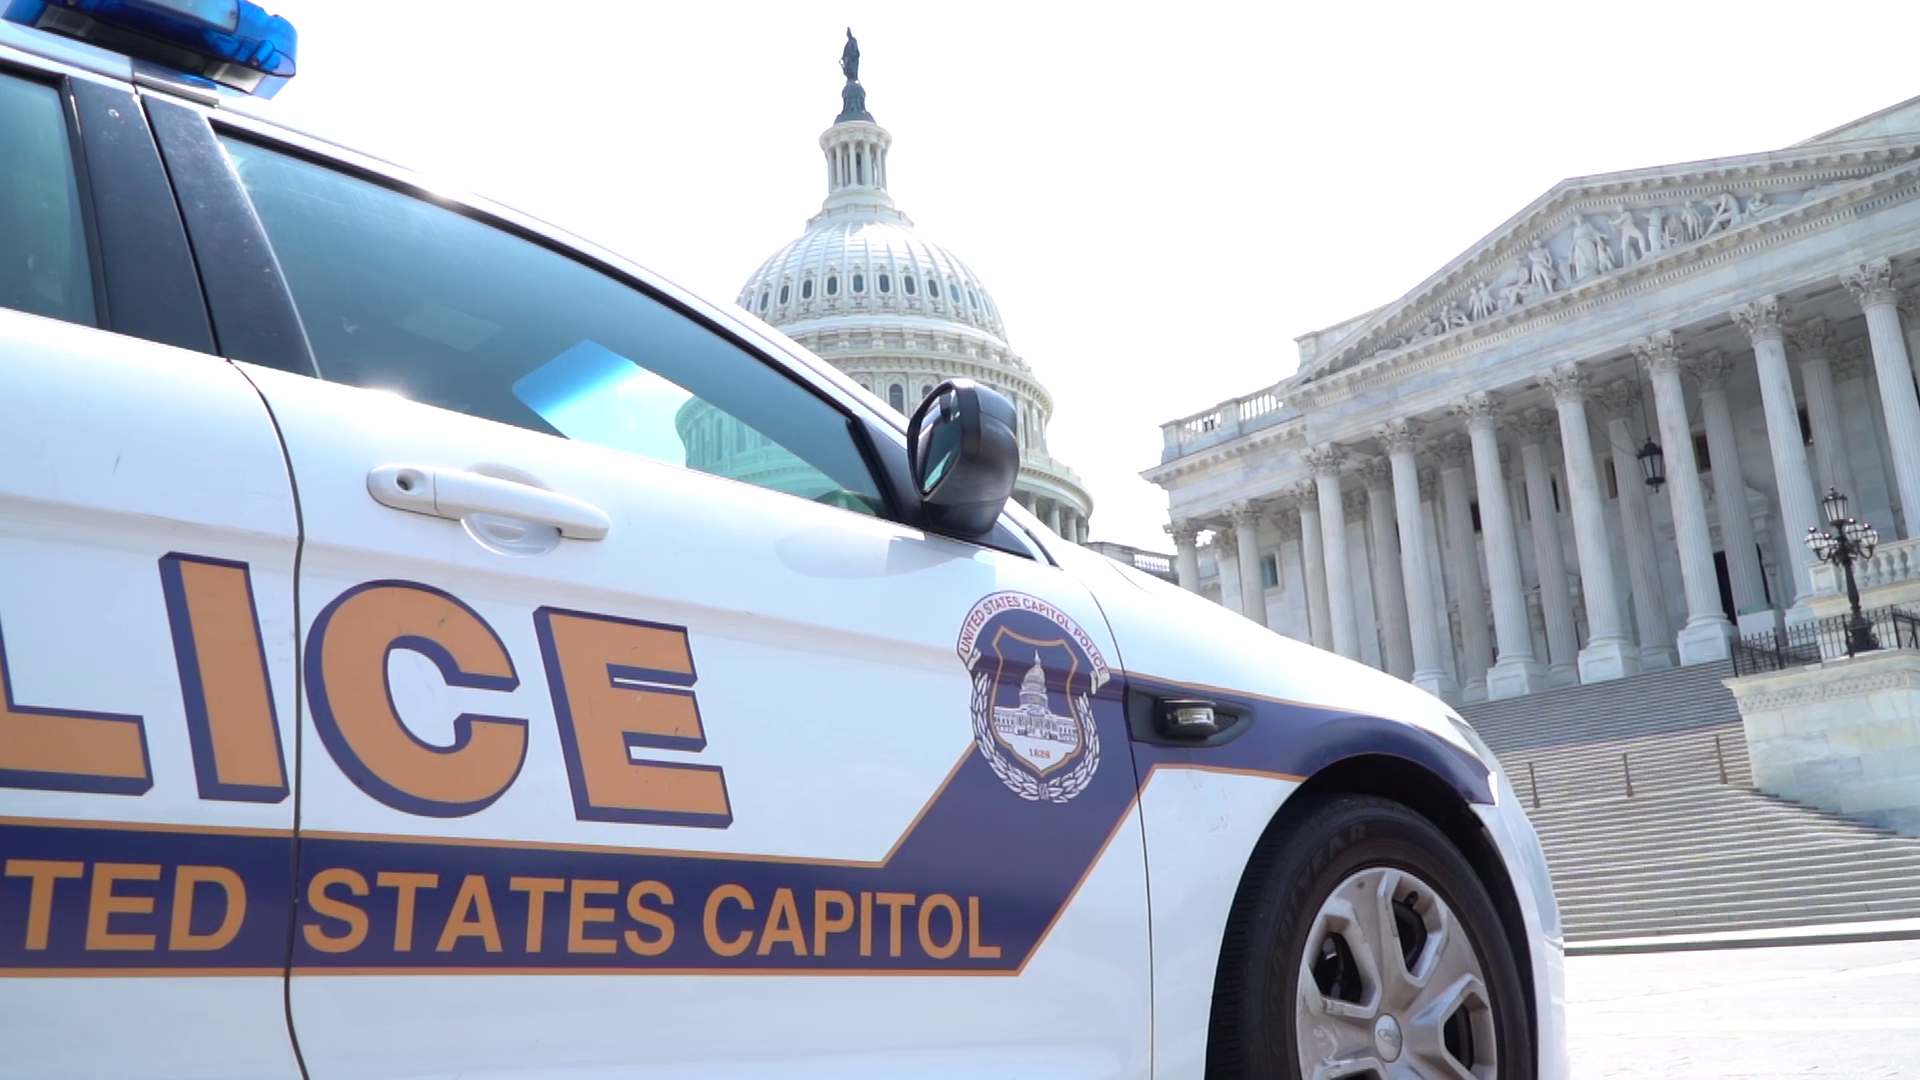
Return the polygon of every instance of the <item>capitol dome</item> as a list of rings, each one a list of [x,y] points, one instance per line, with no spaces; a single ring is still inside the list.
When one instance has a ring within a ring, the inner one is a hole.
[[[981,279],[950,250],[917,234],[888,192],[887,156],[892,137],[865,109],[865,89],[857,82],[858,50],[851,38],[841,64],[847,76],[841,113],[819,141],[827,163],[828,193],[819,213],[809,220],[802,235],[776,251],[746,280],[736,302],[834,365],[898,411],[906,415],[945,378],[966,376],[1007,396],[1017,406],[1022,465],[1014,497],[1064,538],[1084,543],[1092,502],[1075,472],[1048,454],[1045,435],[1054,408],[1050,394],[1009,344],[999,308]]]

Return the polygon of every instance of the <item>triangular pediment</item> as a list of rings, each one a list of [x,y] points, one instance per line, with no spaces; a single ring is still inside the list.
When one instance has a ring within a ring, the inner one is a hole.
[[[1777,151],[1563,180],[1405,296],[1372,312],[1300,338],[1300,369],[1282,388],[1310,383],[1390,355],[1419,350],[1439,341],[1522,320],[1577,295],[1597,293],[1655,265],[1679,265],[1697,257],[1702,247],[1757,233],[1802,216],[1830,196],[1920,156],[1920,133],[1805,143]],[[1885,124],[1920,122],[1920,98],[1850,125]]]

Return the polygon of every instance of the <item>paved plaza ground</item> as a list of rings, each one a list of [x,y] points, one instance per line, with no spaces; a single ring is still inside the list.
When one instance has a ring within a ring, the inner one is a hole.
[[[1568,959],[1568,1009],[1574,1080],[1726,1080],[1768,1077],[1845,1077],[1851,1080],[1920,1079],[1920,941],[1906,941],[1577,957]]]

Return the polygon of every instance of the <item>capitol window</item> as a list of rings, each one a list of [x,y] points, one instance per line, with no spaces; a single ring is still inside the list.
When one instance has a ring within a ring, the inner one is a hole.
[[[813,281],[810,277],[802,282],[801,289],[801,299],[806,300],[810,300],[813,296]]]
[[[857,273],[852,276],[852,290],[855,294],[864,292],[864,275]]]
[[[830,276],[826,280],[825,291],[828,296],[837,295],[838,289],[838,281],[837,276]]]
[[[978,308],[978,303],[975,292],[970,288],[967,291],[967,296],[968,302],[970,307]]]
[[[891,293],[891,283],[889,275],[883,273],[878,276],[877,281],[878,291],[883,294]]]
[[[904,290],[907,295],[915,295],[916,291],[915,279],[911,276],[903,277],[903,286]]]
[[[889,385],[888,394],[888,401],[890,405],[896,412],[905,413],[905,400],[904,387],[898,383]]]
[[[927,280],[927,293],[931,299],[938,299],[941,291],[941,285],[938,279],[930,277]]]
[[[764,289],[760,296],[758,305],[760,310],[764,312],[767,308],[769,303],[769,295]],[[782,299],[784,303],[784,295]]]
[[[782,305],[789,303],[790,293],[790,285],[783,284],[779,292],[778,302]],[[763,309],[765,305],[765,297],[763,293],[762,303]]]
[[[949,283],[949,292],[951,300],[956,304],[960,302],[961,298],[959,286],[953,283]]]

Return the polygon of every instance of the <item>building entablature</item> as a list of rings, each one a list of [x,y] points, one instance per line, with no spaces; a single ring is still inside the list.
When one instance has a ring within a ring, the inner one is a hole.
[[[1025,486],[1044,496],[1075,504],[1085,504],[1089,497],[1080,479],[1074,471],[1044,453],[1029,453],[1022,456],[1020,471],[1023,478],[1029,482]]]
[[[814,350],[889,348],[984,357],[1025,370],[1029,365],[1001,339],[989,333],[942,320],[907,317],[886,318],[867,313],[801,320],[778,327],[786,335]]]
[[[1030,402],[1038,409],[1042,420],[1051,420],[1053,401],[1043,385],[1026,374],[995,365],[989,358],[964,358],[949,354],[862,351],[845,357],[827,354],[837,368],[863,382],[862,376],[884,376],[898,373],[916,376],[929,376],[924,389],[930,389],[933,382],[947,378],[966,378],[1008,394],[1019,402]],[[916,394],[913,400],[916,405],[922,394]]]

